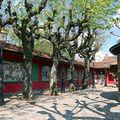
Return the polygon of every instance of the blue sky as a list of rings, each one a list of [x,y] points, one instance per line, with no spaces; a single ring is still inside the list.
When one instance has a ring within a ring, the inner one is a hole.
[[[100,51],[104,53],[105,54],[110,54],[109,50],[110,48],[111,47],[117,43],[117,41],[119,38],[109,33],[111,32],[111,31],[116,34],[119,35],[120,35],[120,29],[116,28],[113,28],[105,32],[110,36],[107,38],[105,39],[107,39],[103,45]]]
[[[120,35],[120,29],[116,28],[112,28],[112,29],[106,31],[106,34],[110,37],[107,37],[105,42],[103,44],[100,50],[100,52],[99,50],[96,54],[96,57],[95,58],[96,62],[100,62],[104,57],[106,54],[110,55],[111,56],[112,55],[109,51],[110,48],[117,43],[117,41],[119,38],[115,36],[110,33],[111,31],[116,34],[119,35]]]

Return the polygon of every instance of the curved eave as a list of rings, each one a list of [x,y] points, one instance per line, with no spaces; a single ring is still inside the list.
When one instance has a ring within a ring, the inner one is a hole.
[[[120,43],[117,44],[111,47],[109,51],[113,54],[116,55],[120,54]]]

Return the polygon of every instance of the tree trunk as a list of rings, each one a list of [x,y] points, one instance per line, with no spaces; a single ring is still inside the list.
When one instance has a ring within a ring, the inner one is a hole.
[[[4,76],[3,69],[2,56],[2,49],[1,47],[0,58],[0,106],[4,105],[5,103],[4,102],[3,89],[3,78]]]
[[[65,86],[66,76],[65,67],[63,67],[61,73],[61,93],[65,93]]]
[[[83,80],[83,85],[87,86],[88,85],[89,75],[90,70],[88,69],[90,68],[89,64],[89,60],[86,56],[84,59],[84,67]]]
[[[105,65],[104,69],[105,73],[105,81],[104,86],[107,86],[107,69]]]
[[[92,80],[93,78],[93,84],[92,88],[95,88],[95,73],[94,64],[94,60],[93,62],[93,72],[92,76],[93,74]]]
[[[70,62],[70,79],[73,84],[75,79],[75,74],[74,63],[74,59],[71,59]]]
[[[58,60],[58,54],[57,49],[53,48],[53,58],[52,56],[53,64],[51,69],[50,78],[50,94],[53,95],[57,95],[57,81],[58,77],[57,79],[57,74]]]
[[[31,78],[32,66],[32,62],[30,62],[26,60],[25,59],[24,65],[25,73],[26,71],[25,77],[23,81],[23,86],[24,84],[23,89],[23,98],[27,100],[28,100],[32,98],[32,82]]]
[[[31,77],[32,69],[32,54],[34,46],[34,41],[30,40],[32,41],[28,41],[26,40],[22,42],[23,48],[24,61],[24,65],[25,75],[23,82],[23,98],[27,100],[30,100],[32,97],[32,81]]]

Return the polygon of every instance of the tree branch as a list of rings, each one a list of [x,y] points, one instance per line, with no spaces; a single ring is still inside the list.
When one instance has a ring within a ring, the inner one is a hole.
[[[120,37],[120,35],[118,35],[112,32],[110,32],[111,34],[115,36]]]
[[[7,5],[7,10],[10,17],[12,16],[11,9],[11,2],[12,1],[8,0]]]
[[[27,0],[24,0],[25,8],[26,8],[26,12],[29,13],[32,9],[33,5],[32,4],[27,2]]]
[[[43,1],[39,4],[38,9],[37,11],[32,11],[32,9],[33,5],[27,2],[27,0],[25,0],[25,3],[27,8],[26,9],[28,14],[29,12],[29,16],[30,18],[41,13],[41,12],[46,6],[48,0],[41,0]]]
[[[61,58],[64,60],[69,61],[69,59],[65,56],[62,55],[61,50],[59,54],[60,55],[60,59]]]
[[[1,7],[3,0],[0,0],[0,10],[1,8]]]
[[[120,29],[120,26],[119,26],[117,21],[114,22],[116,27]]]

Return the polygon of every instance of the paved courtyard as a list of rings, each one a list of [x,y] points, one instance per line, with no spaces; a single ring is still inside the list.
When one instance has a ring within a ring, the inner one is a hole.
[[[11,96],[11,98],[7,98],[5,99],[6,103],[7,104],[1,107],[0,108],[0,120],[120,120],[120,103],[116,101],[117,97],[117,88],[109,87],[104,87],[100,86],[95,89],[89,88],[81,91],[76,91],[71,93],[67,92],[62,94],[60,94],[57,96],[40,95],[35,98],[36,103],[29,103],[25,101],[20,100],[20,96]]]

